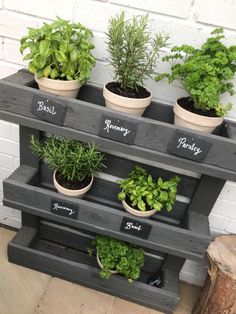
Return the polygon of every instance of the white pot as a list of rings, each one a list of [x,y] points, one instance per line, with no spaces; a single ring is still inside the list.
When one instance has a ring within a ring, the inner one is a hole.
[[[103,269],[103,266],[99,257],[98,253],[97,251],[96,256],[97,262],[100,268]],[[114,270],[110,270],[111,274],[117,274],[118,272]]]
[[[60,80],[56,80],[44,77],[37,79],[36,74],[35,77],[35,81],[36,81],[38,85],[40,90],[48,92],[65,97],[72,98],[76,98],[79,90],[81,86],[81,83],[77,80],[66,81]]]
[[[58,192],[65,195],[73,197],[81,197],[86,193],[88,192],[92,185],[93,181],[93,175],[90,182],[87,186],[82,189],[74,190],[70,190],[63,187],[57,182],[56,177],[56,171],[55,169],[53,176],[53,182]]]
[[[150,105],[152,97],[152,95],[150,91],[149,90],[150,96],[146,98],[131,98],[120,96],[109,91],[106,87],[106,85],[104,85],[103,90],[103,95],[105,99],[106,106],[111,109],[123,112],[137,116],[142,116],[146,108]]]
[[[175,125],[195,130],[206,133],[212,133],[215,128],[220,125],[223,121],[224,117],[209,117],[196,114],[189,111],[183,108],[178,104],[178,99],[177,101],[174,105],[174,109],[175,116],[174,121]]]
[[[135,216],[146,218],[148,218],[152,216],[152,215],[156,213],[156,211],[157,210],[153,209],[143,212],[135,209],[130,206],[123,200],[122,203],[123,206],[127,212]]]

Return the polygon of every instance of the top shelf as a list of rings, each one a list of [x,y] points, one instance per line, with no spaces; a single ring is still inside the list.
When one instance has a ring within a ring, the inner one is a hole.
[[[100,145],[101,150],[130,159],[138,158],[164,164],[223,179],[236,181],[236,123],[227,122],[218,129],[216,134],[204,134],[173,125],[173,115],[171,106],[153,102],[142,117],[129,116],[111,110],[105,107],[101,88],[90,85],[83,86],[79,94],[79,99],[67,99],[52,95],[38,90],[35,85],[33,76],[24,70],[0,81],[0,119],[28,127],[88,142],[92,141]],[[54,103],[66,106],[66,113],[65,118],[61,126],[42,120],[31,113],[32,104],[35,97],[43,100],[47,99]],[[105,120],[110,120],[114,126],[117,122],[129,129],[131,135],[126,144],[122,132],[118,131],[113,135],[114,131],[107,133]],[[194,150],[189,146],[185,146],[181,153],[177,148],[180,138],[186,138],[185,144],[195,143],[195,147],[199,146],[205,153],[201,161],[195,159]]]

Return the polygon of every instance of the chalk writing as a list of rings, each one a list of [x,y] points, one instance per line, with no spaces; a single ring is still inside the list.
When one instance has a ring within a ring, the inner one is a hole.
[[[58,113],[55,110],[55,106],[48,105],[44,105],[46,104],[42,101],[38,101],[38,106],[36,110],[39,111],[44,111],[50,114],[55,115]]]
[[[105,126],[104,130],[106,130],[108,134],[111,131],[109,130],[114,130],[120,132],[124,133],[123,134],[123,136],[127,136],[127,134],[128,134],[132,131],[128,129],[121,126],[118,126],[111,123],[111,120],[107,119],[105,121]]]
[[[178,144],[177,148],[181,148],[180,147],[193,151],[193,154],[196,155],[197,155],[202,152],[201,148],[197,147],[195,142],[191,144],[187,143],[187,138],[185,137],[182,138],[179,138],[178,141],[179,144]]]

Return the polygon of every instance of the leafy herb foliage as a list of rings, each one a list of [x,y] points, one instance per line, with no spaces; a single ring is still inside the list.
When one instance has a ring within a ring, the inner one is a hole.
[[[94,241],[93,240],[93,245],[96,246],[97,252],[103,267],[100,272],[101,278],[109,279],[111,275],[111,270],[116,270],[120,274],[124,276],[131,282],[138,279],[140,275],[140,270],[144,263],[144,253],[143,249],[134,246],[121,240],[117,240],[103,235],[98,235]]]
[[[95,46],[89,41],[92,36],[92,32],[79,23],[71,23],[68,21],[58,17],[53,23],[49,24],[45,23],[41,28],[29,28],[28,35],[22,38],[20,42],[20,52],[23,53],[27,48],[28,54],[25,55],[24,60],[29,60],[29,71],[36,74],[38,78],[44,77],[48,77],[52,79],[69,80],[79,80],[82,84],[86,82],[90,76],[91,71],[95,64],[95,59],[91,53],[91,51]]]
[[[148,15],[142,16],[135,16],[129,20],[125,20],[125,15],[123,11],[121,14],[115,17],[112,17],[109,21],[108,34],[107,32],[108,42],[108,51],[110,55],[109,61],[114,69],[115,80],[120,83],[122,89],[125,90],[131,89],[135,90],[139,86],[143,86],[143,82],[147,77],[151,77],[156,67],[160,49],[166,46],[166,43],[169,37],[168,35],[159,33],[152,39],[148,25]]]
[[[94,144],[85,144],[77,141],[64,138],[59,138],[55,136],[49,137],[42,141],[37,141],[33,135],[31,137],[31,147],[34,153],[49,166],[49,168],[56,170],[66,179],[72,181],[77,180],[82,182],[85,178],[89,178],[94,172],[100,169],[104,166],[102,163],[104,157],[102,153],[97,150],[97,146]]]
[[[177,188],[180,178],[176,176],[165,182],[160,176],[157,180],[154,180],[152,176],[143,168],[139,166],[135,166],[135,169],[130,173],[126,179],[120,180],[118,182],[122,190],[118,195],[118,199],[121,201],[128,199],[131,203],[131,207],[137,207],[140,211],[144,212],[150,209],[155,209],[160,212],[164,205],[168,211],[171,211],[176,199]]]
[[[171,73],[163,73],[157,76],[155,80],[159,81],[165,77],[171,82],[178,79],[194,101],[195,108],[204,111],[215,110],[216,116],[224,116],[231,108],[233,104],[229,103],[224,107],[219,100],[222,93],[227,92],[232,96],[234,93],[233,84],[229,80],[233,79],[236,69],[236,45],[227,47],[220,41],[225,38],[222,28],[218,28],[211,32],[212,36],[198,49],[188,45],[176,46],[172,48],[173,54],[164,57],[162,61],[168,61],[171,65]]]

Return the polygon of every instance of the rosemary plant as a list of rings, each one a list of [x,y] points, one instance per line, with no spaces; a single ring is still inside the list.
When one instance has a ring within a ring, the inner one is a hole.
[[[144,80],[148,77],[152,77],[156,68],[159,55],[159,50],[167,45],[167,41],[169,37],[167,34],[161,33],[156,34],[154,38],[151,36],[148,24],[148,15],[142,16],[135,16],[129,20],[125,20],[125,15],[123,11],[120,15],[113,17],[109,20],[109,24],[107,36],[108,51],[110,55],[109,61],[114,70],[114,78],[120,85],[123,90],[129,90],[127,89],[137,90],[138,86],[144,86]]]
[[[50,168],[58,171],[62,177],[69,181],[75,181],[77,180],[81,182],[85,179],[91,177],[92,174],[100,169],[104,166],[102,162],[104,155],[97,150],[97,146],[94,144],[85,144],[77,141],[64,138],[59,138],[55,136],[49,137],[42,141],[37,141],[33,135],[31,137],[31,147],[33,151],[39,158],[39,159],[44,161]]]

